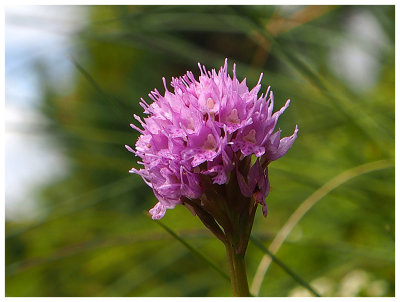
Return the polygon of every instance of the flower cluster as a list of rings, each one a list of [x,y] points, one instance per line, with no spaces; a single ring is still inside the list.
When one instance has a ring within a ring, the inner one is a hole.
[[[289,137],[280,138],[281,130],[274,131],[278,118],[289,105],[289,99],[279,111],[273,113],[273,94],[269,87],[265,94],[258,96],[262,74],[256,86],[249,91],[245,79],[240,83],[236,77],[234,64],[232,79],[228,74],[226,59],[224,65],[217,73],[215,70],[207,71],[205,67],[199,64],[201,74],[197,81],[191,71],[179,78],[172,78],[173,92],[169,92],[164,78],[165,92],[163,96],[156,90],[148,94],[152,101],[150,105],[142,98],[141,105],[148,116],[141,120],[138,116],[134,116],[143,129],[131,124],[132,127],[141,133],[134,149],[128,146],[126,148],[142,159],[143,170],[131,169],[131,173],[139,174],[153,190],[159,202],[149,211],[153,219],[159,219],[163,217],[167,209],[171,209],[185,200],[200,200],[205,191],[204,178],[209,178],[211,184],[222,185],[227,184],[233,176],[242,195],[248,198],[253,198],[258,203],[263,205],[263,214],[267,213],[265,199],[269,191],[268,173],[267,168],[268,164],[284,155],[289,149],[296,138],[298,129]],[[244,169],[242,163],[247,163]]]

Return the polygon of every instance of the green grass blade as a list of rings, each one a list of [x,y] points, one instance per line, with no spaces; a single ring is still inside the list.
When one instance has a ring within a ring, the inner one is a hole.
[[[77,197],[73,198],[61,203],[63,206],[73,200],[94,199],[90,202],[88,202],[78,207],[75,207],[64,212],[59,214],[54,214],[57,208],[53,208],[51,213],[43,218],[37,222],[27,227],[20,230],[16,230],[6,235],[5,238],[6,240],[25,233],[43,225],[56,219],[67,216],[96,205],[97,204],[104,201],[109,200],[109,198],[118,196],[131,190],[135,189],[140,183],[133,183],[132,185],[131,176],[120,179],[116,181],[100,187],[85,193]]]
[[[149,242],[170,240],[170,237],[164,231],[159,233],[156,233],[140,235],[134,234],[122,235],[114,237],[100,238],[95,238],[87,241],[79,242],[64,246],[47,255],[39,257],[33,257],[12,263],[6,266],[5,271],[7,277],[20,273],[31,268],[68,258],[76,255],[101,249],[105,249],[127,245],[138,244],[144,244]],[[196,230],[182,233],[182,237],[186,238],[209,239],[211,236],[208,231],[204,230]]]
[[[275,255],[289,234],[301,219],[315,204],[332,191],[341,185],[356,177],[370,172],[389,168],[394,166],[394,162],[390,160],[381,160],[364,164],[345,171],[324,184],[299,205],[299,206],[293,213],[278,233],[272,242],[269,249]],[[255,295],[257,295],[259,291],[266,272],[268,269],[271,262],[271,258],[268,255],[264,256],[259,265],[251,287],[251,292]]]
[[[71,62],[90,84],[103,100],[108,101],[111,106],[112,111],[115,115],[116,118],[126,117],[126,114],[123,113],[121,109],[121,102],[120,102],[114,97],[109,96],[106,92],[104,92],[94,79],[86,69],[73,58],[71,56]]]
[[[131,269],[127,269],[125,273],[120,276],[108,286],[103,291],[99,293],[99,296],[127,296],[142,285],[152,281],[152,279],[164,270],[172,266],[180,259],[185,256],[189,251],[182,249],[178,252],[176,244],[171,246],[167,245],[158,250],[158,251],[145,261],[138,264]],[[170,257],[163,257],[164,262],[150,270],[148,268],[154,262],[154,256],[161,257],[167,254]],[[138,278],[138,272],[140,272],[140,278]]]
[[[188,250],[199,258],[206,263],[211,267],[222,277],[228,281],[230,281],[229,275],[225,273],[206,256],[198,251],[197,249],[190,244],[184,239],[171,229],[159,220],[153,220],[159,225],[173,237],[185,246]]]
[[[295,273],[287,266],[265,247],[264,246],[260,241],[253,236],[251,236],[250,239],[252,243],[266,254],[271,257],[271,259],[287,273],[297,282],[311,292],[314,296],[321,297],[316,290],[312,288],[310,284],[308,283]]]

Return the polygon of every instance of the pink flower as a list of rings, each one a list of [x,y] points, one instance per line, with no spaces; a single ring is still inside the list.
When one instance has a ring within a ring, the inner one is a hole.
[[[149,211],[154,220],[162,218],[167,210],[178,204],[193,205],[205,208],[208,213],[214,216],[219,214],[213,213],[212,206],[205,206],[204,200],[208,198],[212,202],[213,197],[207,195],[207,186],[223,186],[233,182],[237,184],[243,197],[249,199],[253,198],[255,202],[263,205],[263,212],[265,216],[267,212],[265,199],[269,192],[268,164],[284,155],[289,150],[297,136],[298,129],[289,137],[280,138],[280,130],[274,131],[278,118],[289,105],[289,99],[279,111],[273,113],[273,93],[268,89],[266,93],[258,96],[262,74],[256,86],[249,91],[245,79],[240,83],[236,77],[234,64],[232,78],[228,75],[227,60],[218,73],[214,70],[208,71],[199,64],[201,75],[197,81],[191,71],[179,78],[172,78],[173,93],[169,91],[163,77],[165,92],[163,96],[156,90],[148,94],[153,103],[148,104],[142,99],[141,105],[147,115],[142,121],[137,115],[134,116],[143,129],[131,124],[132,127],[141,133],[134,149],[128,146],[126,148],[142,159],[143,168],[139,170],[131,169],[131,173],[139,174],[153,190],[159,202]],[[251,158],[253,155],[257,158],[251,166]]]

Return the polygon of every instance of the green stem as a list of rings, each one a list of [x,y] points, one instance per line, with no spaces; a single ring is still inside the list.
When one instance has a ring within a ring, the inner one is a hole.
[[[234,296],[239,297],[249,297],[250,295],[248,285],[245,262],[244,254],[238,254],[235,250],[234,246],[229,242],[225,243],[226,249],[228,264],[230,275],[232,288]]]

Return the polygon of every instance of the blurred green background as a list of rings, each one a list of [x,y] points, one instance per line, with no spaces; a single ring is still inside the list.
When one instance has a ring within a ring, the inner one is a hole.
[[[143,213],[157,202],[152,193],[139,176],[127,174],[131,167],[138,167],[136,160],[123,146],[135,144],[138,134],[129,127],[134,113],[142,115],[139,99],[155,88],[163,91],[161,78],[181,75],[191,69],[198,76],[197,61],[210,68],[219,68],[228,57],[230,68],[235,61],[239,79],[246,77],[249,87],[256,85],[260,72],[264,73],[262,91],[271,85],[275,96],[275,109],[280,108],[289,97],[292,103],[277,123],[285,136],[291,134],[295,125],[299,125],[299,136],[288,155],[270,165],[271,192],[268,197],[269,215],[265,220],[259,210],[252,233],[267,247],[294,211],[309,196],[328,181],[345,171],[366,163],[386,160],[389,164],[382,168],[350,179],[319,200],[294,228],[276,256],[323,296],[394,296],[395,270],[394,237],[394,155],[394,77],[394,6],[93,6],[84,7],[58,7],[57,12],[68,11],[67,18],[58,18],[49,7],[41,7],[41,14],[32,14],[38,7],[25,7],[23,14],[9,7],[6,11],[6,30],[17,27],[26,41],[39,42],[47,33],[63,41],[50,42],[26,56],[14,56],[26,46],[13,43],[16,35],[6,34],[6,113],[9,118],[11,110],[19,119],[6,121],[6,296],[231,296],[230,283]],[[223,270],[227,271],[224,247],[181,205],[166,213],[163,222]],[[273,262],[262,284],[260,296],[302,296],[311,294]],[[251,242],[246,257],[250,285],[264,253]],[[17,163],[29,171],[33,161],[39,168],[27,179],[32,180],[48,174],[46,181],[29,185],[15,177]],[[21,92],[30,80],[34,91],[15,99],[15,91]],[[13,148],[8,139],[17,137],[24,140],[22,147]],[[27,63],[35,79],[29,78],[25,70]],[[28,111],[34,115],[27,120],[22,113]],[[33,154],[35,142],[43,148]],[[36,98],[27,106],[24,98]],[[52,58],[60,49],[64,50],[59,57]]]

